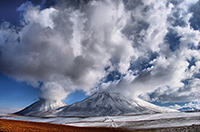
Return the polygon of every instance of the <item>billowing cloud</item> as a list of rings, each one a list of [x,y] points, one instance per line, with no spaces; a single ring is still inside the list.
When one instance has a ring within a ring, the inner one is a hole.
[[[196,30],[191,27],[190,24],[191,19],[194,19],[192,14],[189,9],[199,1],[173,1],[170,3],[168,2],[164,3],[163,1],[157,2],[153,1],[150,6],[156,6],[157,8],[150,8],[143,13],[137,13],[138,16],[143,19],[142,23],[146,23],[141,27],[141,30],[137,30],[137,33],[133,32],[136,26],[133,26],[132,33],[127,34],[130,36],[137,37],[140,39],[133,39],[134,43],[139,45],[134,45],[134,49],[139,50],[139,56],[134,62],[132,59],[130,70],[132,70],[133,76],[130,78],[135,78],[130,82],[123,78],[120,81],[110,82],[112,87],[110,89],[115,89],[125,94],[130,96],[142,94],[143,99],[150,101],[167,102],[180,102],[198,99],[199,97],[199,87],[198,83],[199,77],[199,69],[198,65],[199,61],[199,30]],[[141,37],[139,33],[147,33]],[[145,14],[149,14],[146,17]],[[141,24],[135,24],[139,26]],[[149,12],[155,12],[153,13],[148,13]],[[141,16],[138,14],[142,14]],[[129,25],[129,29],[131,28]]]
[[[177,43],[172,46],[176,46],[178,47],[171,51],[174,51],[170,53],[170,56],[165,56],[166,60],[169,60],[162,64],[168,68],[161,69],[167,73],[163,75],[173,75],[168,79],[163,79],[166,81],[172,80],[172,82],[166,84],[166,86],[159,86],[159,89],[156,90],[148,94],[143,95],[146,99],[151,101],[170,102],[178,102],[189,101],[197,99],[199,99],[199,71],[200,73],[199,64],[199,40],[200,32],[191,27],[190,21],[194,17],[190,9],[195,4],[200,3],[197,1],[183,1],[176,5],[174,5],[178,7],[172,11],[177,13],[172,14],[179,18],[174,17],[172,22],[171,20],[171,24],[169,28],[175,32],[176,38]],[[179,23],[178,25],[174,26],[174,22]],[[176,22],[180,20],[182,22]],[[187,5],[192,5],[191,7]],[[185,19],[179,19],[181,18],[179,17],[183,18]],[[177,19],[179,20],[174,20]]]
[[[41,88],[41,97],[48,99],[63,99],[71,92],[75,90],[82,90],[88,93],[95,91],[102,90],[117,91],[131,97],[140,95],[147,100],[162,101],[160,102],[191,100],[198,98],[200,61],[200,54],[199,50],[200,34],[195,18],[199,11],[195,5],[200,2],[196,0],[189,1],[187,0],[182,1],[176,0],[169,1],[151,0],[133,0],[115,1],[115,0],[101,1],[97,0],[93,1],[86,0],[70,1],[59,0],[56,5],[41,10],[41,6],[34,6],[29,2],[23,4],[18,9],[22,14],[21,27],[16,27],[11,25],[7,22],[1,23],[0,36],[0,71],[17,79],[26,81],[31,85]]]
[[[135,56],[133,47],[131,45],[131,41],[124,37],[121,31],[126,24],[127,18],[122,1],[117,3],[111,1],[107,2],[94,1],[90,4],[85,6],[89,7],[83,11],[76,9],[67,8],[64,10],[59,10],[59,8],[53,8],[53,7],[42,10],[41,11],[39,6],[34,7],[29,1],[17,9],[20,11],[24,11],[22,23],[23,27],[17,30],[16,27],[10,27],[9,23],[3,23],[1,29],[1,33],[3,37],[1,40],[1,71],[18,79],[19,80],[24,80],[37,87],[42,83],[41,90],[42,90],[41,97],[43,98],[62,99],[66,97],[68,93],[76,89],[82,89],[88,93],[93,88],[98,85],[99,81],[106,75],[105,67],[109,67],[118,70],[122,73],[126,72],[130,64],[131,57]]]

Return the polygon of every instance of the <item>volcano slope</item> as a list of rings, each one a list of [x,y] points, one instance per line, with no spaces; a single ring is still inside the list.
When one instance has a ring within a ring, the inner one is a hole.
[[[84,100],[80,102],[75,103],[71,105],[63,107],[61,111],[57,113],[57,116],[112,116],[121,115],[132,114],[130,115],[137,114],[146,114],[159,113],[172,112],[176,112],[178,111],[167,108],[157,106],[142,100],[138,98],[133,100],[130,100],[121,95],[117,93],[111,92],[97,92],[95,93]]]

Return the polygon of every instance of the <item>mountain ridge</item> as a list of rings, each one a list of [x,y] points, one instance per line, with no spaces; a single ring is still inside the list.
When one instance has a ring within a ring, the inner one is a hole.
[[[95,93],[83,100],[70,105],[66,105],[61,101],[49,101],[40,99],[40,100],[20,111],[15,113],[16,114],[32,116],[52,116],[65,117],[72,116],[70,117],[78,116],[76,117],[96,116],[115,116],[122,115],[149,114],[155,113],[172,112],[178,112],[175,110],[173,110],[169,108],[165,108],[161,107],[155,105],[138,98],[133,100],[128,99],[118,93],[112,92],[108,92],[102,91],[104,92],[97,92]]]

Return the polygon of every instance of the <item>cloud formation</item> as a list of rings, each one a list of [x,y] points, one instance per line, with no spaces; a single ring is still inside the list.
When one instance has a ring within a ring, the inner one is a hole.
[[[97,0],[93,1],[86,0],[70,1],[59,0],[56,5],[41,10],[41,6],[34,6],[29,2],[22,4],[18,9],[22,14],[21,27],[15,27],[7,22],[1,23],[0,34],[0,71],[17,79],[26,81],[33,86],[41,88],[41,98],[50,99],[63,99],[71,92],[75,90],[82,90],[88,93],[101,90],[117,91],[130,97],[137,96],[141,94],[144,99],[164,102],[173,101],[193,100],[197,98],[199,93],[200,63],[200,55],[199,50],[200,34],[198,27],[198,23],[195,23],[194,17],[198,19],[198,8],[193,8],[200,1],[194,0],[190,1],[186,0],[182,1],[176,0],[169,1],[165,0],[161,1],[157,0],[134,0],[114,1],[116,0],[101,1]]]

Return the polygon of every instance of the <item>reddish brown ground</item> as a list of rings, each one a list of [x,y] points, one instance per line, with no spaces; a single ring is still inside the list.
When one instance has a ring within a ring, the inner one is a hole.
[[[47,123],[32,122],[26,121],[18,121],[14,120],[0,119],[0,131],[7,132],[122,132],[124,131],[115,129],[107,128],[97,128],[79,127],[75,127],[63,125]]]

